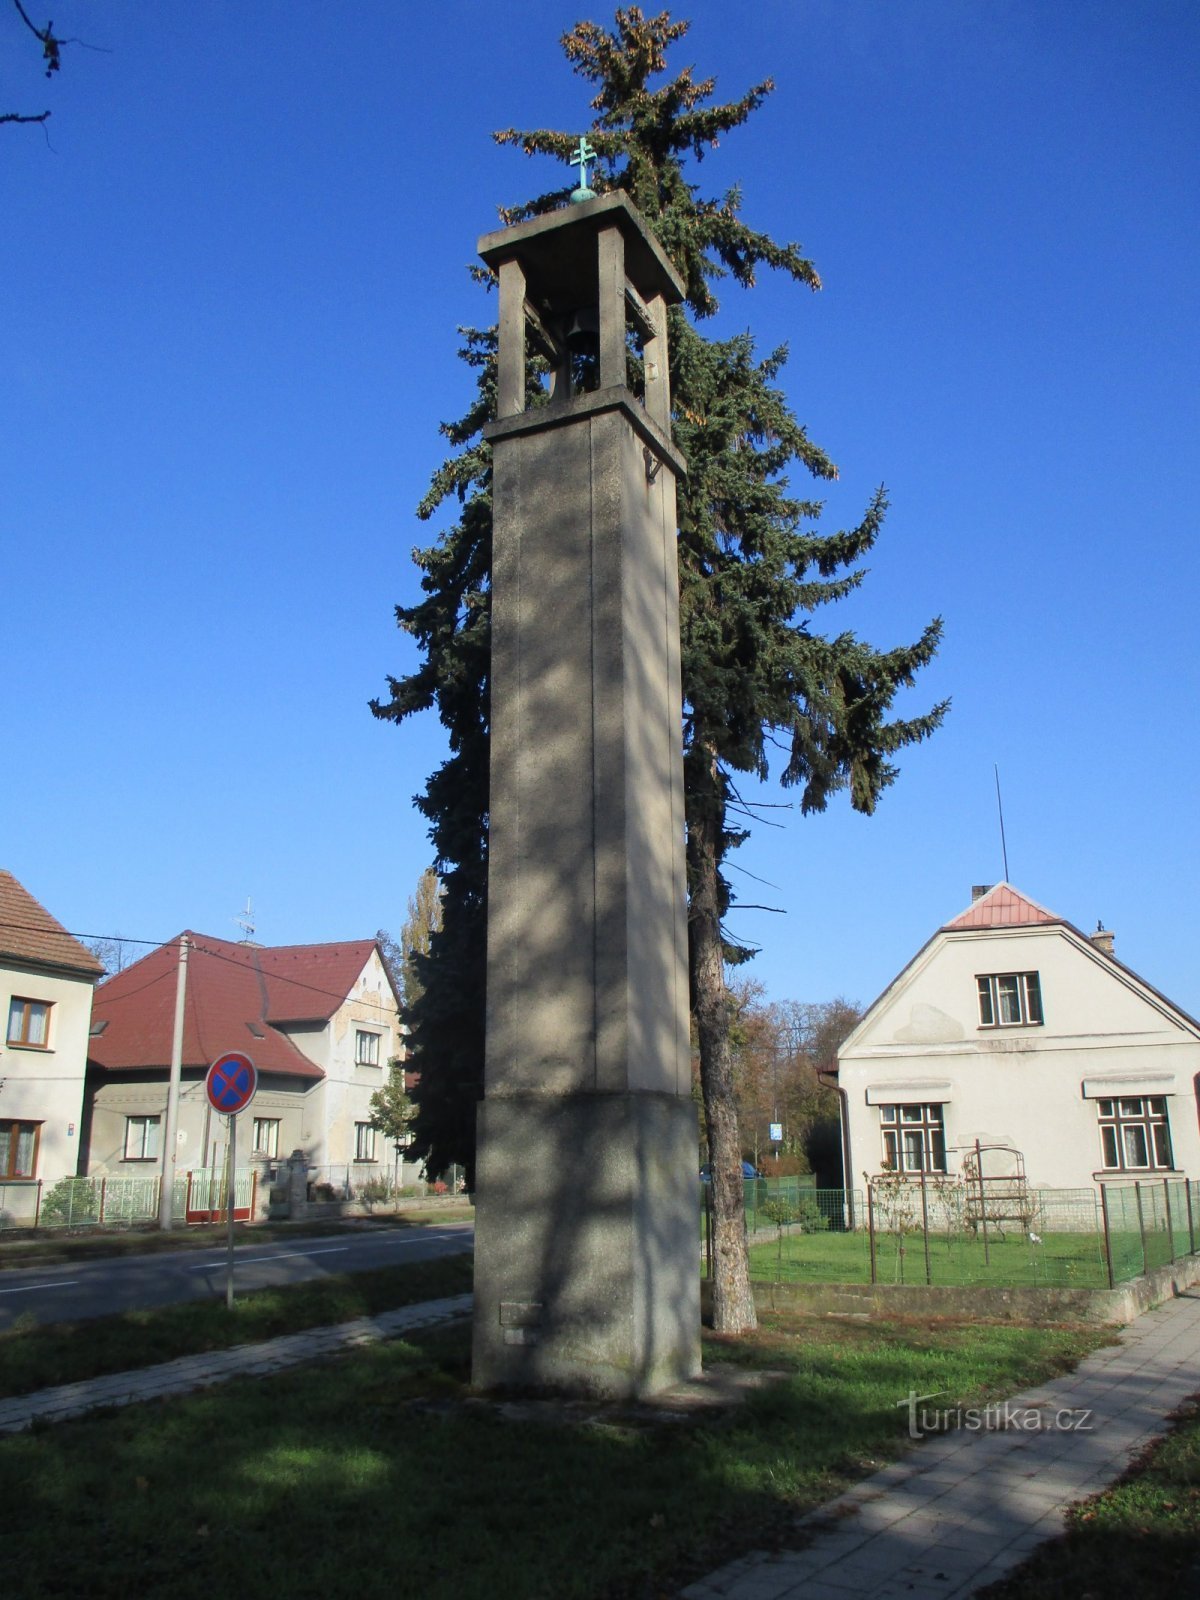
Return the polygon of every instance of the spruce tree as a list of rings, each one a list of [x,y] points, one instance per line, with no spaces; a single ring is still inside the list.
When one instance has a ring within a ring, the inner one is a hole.
[[[751,337],[707,341],[694,325],[717,310],[714,286],[726,277],[747,288],[765,266],[816,290],[818,273],[795,244],[779,244],[741,221],[738,189],[711,200],[700,196],[684,170],[759,107],[773,86],[767,79],[733,102],[713,104],[714,80],[695,81],[689,67],[664,82],[667,50],[687,33],[687,23],[631,7],[617,11],[613,32],[582,22],[562,39],[571,65],[596,88],[588,137],[603,159],[592,186],[625,189],[660,239],[687,284],[686,309],[672,310],[670,324],[674,434],[689,466],[678,492],[691,991],[713,1180],[715,1326],[731,1333],[754,1325],[746,1252],[726,965],[750,953],[725,938],[722,924],[733,899],[725,858],[746,836],[746,814],[736,798],[736,773],[770,776],[774,750],[783,748],[776,778],[799,789],[802,812],[820,811],[843,788],[855,809],[869,813],[897,771],[891,757],[938,726],[944,705],[913,719],[889,718],[893,700],[935,653],[941,624],[932,622],[913,644],[880,652],[848,632],[823,637],[810,627],[814,611],[849,594],[863,579],[858,562],[877,539],[888,503],[879,489],[855,528],[818,534],[819,504],[790,494],[786,473],[797,466],[818,480],[836,477],[836,467],[799,424],[777,382],[786,352],[758,358]],[[482,1086],[486,897],[488,572],[490,564],[490,457],[478,431],[493,412],[494,340],[472,331],[462,354],[478,370],[475,402],[463,421],[444,429],[457,453],[440,469],[419,512],[425,518],[456,497],[460,519],[432,546],[417,553],[425,599],[396,613],[424,653],[418,672],[390,683],[391,700],[373,705],[376,714],[397,720],[435,705],[450,736],[450,755],[417,802],[429,820],[445,889],[444,923],[423,966],[424,993],[408,1019],[422,1063],[415,1139],[431,1170],[455,1160],[473,1165],[474,1107]],[[507,130],[497,142],[566,161],[579,135],[572,132]],[[500,215],[512,223],[565,204],[571,183]]]

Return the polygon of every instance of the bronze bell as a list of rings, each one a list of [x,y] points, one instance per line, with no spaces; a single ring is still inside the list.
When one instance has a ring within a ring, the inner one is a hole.
[[[596,357],[599,352],[599,335],[600,327],[598,306],[588,306],[576,310],[571,317],[567,328],[566,343],[572,354]]]

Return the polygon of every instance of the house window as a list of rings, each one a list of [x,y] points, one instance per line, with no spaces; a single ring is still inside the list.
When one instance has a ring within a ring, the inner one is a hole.
[[[378,1067],[380,1058],[379,1048],[380,1042],[380,1034],[361,1029],[356,1031],[356,1050],[355,1059],[357,1064],[367,1066]]]
[[[886,1171],[908,1173],[943,1173],[947,1172],[943,1111],[942,1104],[928,1105],[881,1105],[880,1110],[883,1144],[883,1166]]]
[[[35,1176],[41,1123],[32,1122],[1,1121],[0,1126],[0,1180],[31,1179]]]
[[[1097,1102],[1103,1165],[1107,1170],[1132,1171],[1173,1168],[1166,1101],[1163,1097],[1102,1099]]]
[[[376,1159],[375,1151],[376,1129],[371,1123],[355,1123],[355,1161],[372,1162]]]
[[[253,1123],[253,1152],[273,1159],[278,1156],[278,1150],[280,1119],[274,1118],[256,1118]]]
[[[132,1161],[157,1159],[159,1152],[160,1117],[156,1115],[127,1116],[124,1158]]]
[[[13,997],[10,1003],[7,1034],[7,1044],[33,1048],[47,1048],[51,1003],[27,998]]]
[[[977,977],[980,1018],[980,1025],[985,1027],[1042,1025],[1044,1020],[1038,972],[983,975]]]

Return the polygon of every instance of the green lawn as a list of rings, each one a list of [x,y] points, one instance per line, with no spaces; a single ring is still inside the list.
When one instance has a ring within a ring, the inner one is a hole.
[[[1070,1365],[1104,1338],[1093,1330],[935,1324],[923,1321],[835,1322],[772,1314],[752,1340],[707,1342],[706,1358],[781,1369],[787,1376],[726,1417],[671,1424],[615,1408],[516,1415],[462,1396],[470,1344],[466,1326],[440,1330],[266,1381],[233,1383],[185,1399],[123,1409],[0,1441],[0,1502],[6,1507],[5,1592],[33,1600],[72,1594],[124,1600],[133,1581],[141,1594],[196,1600],[243,1591],[249,1573],[276,1593],[395,1600],[445,1593],[459,1600],[605,1600],[670,1592],[740,1551],[793,1537],[794,1518],[904,1448],[906,1393],[944,1390],[970,1404],[1012,1393]]]
[[[1041,1286],[1107,1288],[1108,1278],[1102,1237],[1084,1233],[1045,1233],[1035,1243],[1022,1233],[1008,1233],[983,1240],[968,1234],[930,1235],[929,1266],[933,1285]],[[867,1232],[784,1232],[781,1239],[760,1240],[751,1247],[751,1275],[758,1281],[830,1283],[870,1283],[870,1247]],[[877,1282],[919,1284],[926,1283],[926,1259],[922,1235],[917,1231],[898,1240],[895,1234],[877,1234]],[[1139,1236],[1118,1235],[1114,1237],[1114,1264],[1119,1282],[1143,1270]],[[1169,1250],[1155,1242],[1150,1265],[1169,1259]]]
[[[472,1256],[465,1254],[342,1276],[331,1276],[304,1284],[240,1294],[230,1312],[222,1297],[80,1322],[14,1329],[0,1334],[0,1396],[9,1396],[293,1332],[349,1320],[425,1300],[469,1292],[472,1285]]]
[[[1065,1536],[1043,1547],[1011,1577],[980,1592],[990,1600],[1058,1600],[1065,1596],[1088,1596],[1095,1600],[1183,1600],[1197,1593],[1200,1576],[1200,1411],[1194,1403],[1185,1410],[1173,1432],[1153,1446],[1113,1489],[1072,1509]]]

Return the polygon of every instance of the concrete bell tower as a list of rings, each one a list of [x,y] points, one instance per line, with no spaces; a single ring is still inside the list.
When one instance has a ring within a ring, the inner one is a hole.
[[[666,307],[683,299],[683,282],[627,197],[613,192],[483,237],[478,252],[500,277],[498,418],[484,430],[493,447],[493,557],[486,1087],[478,1124],[473,1382],[483,1387],[514,1385],[618,1396],[647,1394],[700,1371],[697,1113],[691,1101],[675,484],[685,465],[671,442]],[[549,359],[552,387],[526,395],[528,348]],[[629,335],[642,351],[644,394],[628,386]]]

